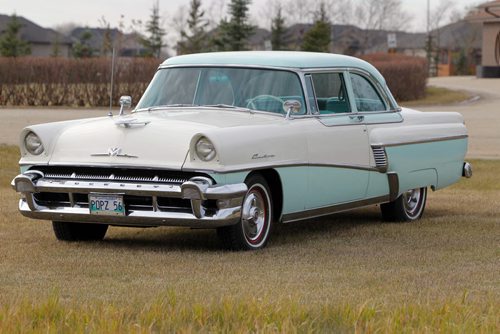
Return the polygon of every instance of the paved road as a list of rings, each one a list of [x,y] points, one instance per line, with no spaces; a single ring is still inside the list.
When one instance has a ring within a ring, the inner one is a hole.
[[[428,81],[430,85],[457,90],[464,90],[480,96],[479,100],[475,102],[449,106],[442,106],[419,108],[415,108],[422,110],[451,111],[456,111],[461,113],[464,117],[469,133],[469,141],[468,158],[500,159],[500,79],[479,79],[470,77],[454,77],[432,78]]]
[[[414,108],[420,110],[455,111],[463,113],[470,136],[468,158],[500,159],[500,79],[478,79],[474,77],[447,77],[445,78],[433,78],[428,81],[430,85],[459,90],[464,90],[481,96],[481,99],[475,102],[455,105]],[[57,109],[35,108],[0,108],[0,143],[18,145],[18,137],[22,128],[28,125],[53,121],[74,119],[90,117],[106,116],[108,109]]]

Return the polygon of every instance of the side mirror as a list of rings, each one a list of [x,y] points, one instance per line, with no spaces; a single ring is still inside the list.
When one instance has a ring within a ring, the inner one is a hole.
[[[286,114],[285,119],[290,119],[290,117],[292,113],[295,114],[300,113],[302,104],[297,100],[286,100],[283,104],[284,111],[285,109],[287,113]]]
[[[128,108],[131,107],[132,103],[132,99],[131,96],[121,96],[119,100],[120,108],[119,116],[120,114],[120,116],[124,114],[124,108]]]

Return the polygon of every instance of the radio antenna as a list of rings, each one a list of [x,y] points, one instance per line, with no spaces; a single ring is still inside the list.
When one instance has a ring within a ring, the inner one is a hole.
[[[109,105],[110,109],[108,115],[108,116],[112,116],[112,109],[113,97],[114,79],[115,60],[115,49],[113,46],[112,53],[111,69],[110,88],[110,103]]]

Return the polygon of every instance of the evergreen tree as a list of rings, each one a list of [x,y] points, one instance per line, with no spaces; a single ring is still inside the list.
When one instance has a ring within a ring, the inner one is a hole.
[[[229,21],[223,20],[219,25],[216,37],[214,43],[219,50],[236,51],[245,50],[248,38],[253,34],[254,27],[248,23],[248,15],[249,5],[251,4],[251,0],[231,0],[229,7],[230,18]]]
[[[329,50],[331,39],[331,26],[326,14],[326,12],[323,1],[320,5],[320,9],[315,23],[310,30],[306,32],[302,46],[302,50],[306,51],[319,52],[329,52]]]
[[[24,41],[19,37],[19,33],[23,25],[18,20],[15,14],[11,16],[11,19],[7,26],[7,28],[0,36],[0,55],[7,57],[16,57],[31,54],[31,49],[28,42]]]
[[[275,50],[281,50],[285,49],[285,45],[284,34],[285,32],[284,19],[282,15],[282,10],[281,5],[278,9],[278,10],[277,14],[275,18],[273,18],[271,26],[271,39],[272,49]]]
[[[182,40],[179,44],[179,48],[178,50],[179,54],[186,54],[204,52],[207,48],[207,34],[205,30],[209,22],[203,18],[205,12],[201,10],[201,0],[191,0],[190,7],[189,17],[187,21],[189,33],[184,30],[181,31],[181,36]]]
[[[92,33],[87,28],[80,36],[80,38],[73,46],[72,52],[74,57],[77,58],[85,58],[92,57],[93,53],[93,52],[92,48],[90,44],[90,40],[92,37]]]
[[[52,43],[52,49],[51,56],[54,57],[59,57],[61,53],[60,43],[60,39],[59,34],[57,34],[54,39]]]
[[[152,9],[150,18],[148,22],[146,22],[146,30],[148,34],[147,38],[142,38],[141,43],[147,50],[147,56],[153,56],[159,58],[161,55],[161,49],[167,45],[164,42],[164,37],[166,34],[165,30],[160,26],[159,3],[157,2]]]

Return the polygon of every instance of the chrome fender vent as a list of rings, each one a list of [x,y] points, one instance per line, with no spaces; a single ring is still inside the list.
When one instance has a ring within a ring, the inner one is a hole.
[[[375,162],[376,168],[381,172],[386,172],[388,166],[387,155],[384,147],[380,147],[376,146],[378,147],[372,147],[372,150]]]

